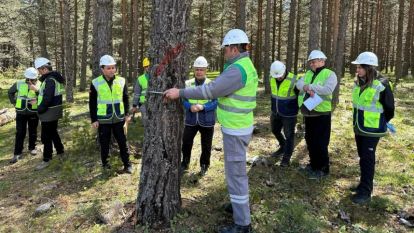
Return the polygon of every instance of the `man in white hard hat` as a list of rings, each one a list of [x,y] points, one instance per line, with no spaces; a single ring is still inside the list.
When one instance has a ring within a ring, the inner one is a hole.
[[[183,101],[186,113],[185,120],[185,127],[183,135],[182,153],[183,157],[181,164],[181,172],[182,172],[188,169],[191,157],[191,152],[193,145],[194,138],[199,131],[200,133],[202,150],[200,158],[200,175],[204,177],[210,165],[210,161],[212,142],[214,132],[215,118],[215,111],[217,107],[217,99],[200,100],[196,99],[190,99],[184,98]],[[186,81],[186,87],[194,87],[206,85],[212,81],[206,76],[208,64],[207,60],[203,56],[199,56],[194,62],[193,66],[194,70],[194,78]]]
[[[116,74],[116,63],[113,57],[109,55],[105,55],[100,58],[100,64],[102,75],[93,79],[90,87],[89,100],[89,107],[92,126],[98,129],[101,152],[101,158],[104,171],[111,169],[108,159],[111,134],[113,134],[118,144],[120,151],[120,156],[124,166],[123,172],[132,174],[133,170],[130,162],[126,136],[124,130],[125,121],[129,121],[128,114],[129,104],[127,88],[125,79],[117,75]]]
[[[59,157],[62,157],[64,153],[64,148],[57,130],[58,126],[58,121],[63,115],[63,96],[65,80],[59,72],[53,70],[51,63],[47,58],[40,57],[35,59],[35,67],[41,75],[39,79],[42,83],[39,90],[39,94],[37,102],[38,106],[37,112],[42,125],[41,138],[42,142],[44,145],[43,156],[43,160],[36,168],[37,171],[45,168],[49,165],[49,161],[52,159],[53,149],[54,145],[56,152]]]
[[[256,106],[256,96],[258,81],[258,75],[247,50],[249,40],[245,32],[239,29],[232,29],[225,35],[222,45],[226,62],[223,72],[213,81],[205,85],[194,87],[188,87],[184,89],[171,88],[163,93],[167,99],[177,99],[181,97],[189,99],[213,99],[218,98],[218,103],[217,114],[218,120],[222,126],[225,166],[225,172],[228,191],[230,195],[234,224],[221,228],[219,232],[225,233],[232,232],[251,232],[251,222],[249,202],[249,195],[248,178],[246,170],[246,152],[253,130],[253,124],[254,120],[253,111]]]
[[[330,165],[328,151],[328,147],[330,139],[331,128],[332,94],[337,84],[337,76],[333,71],[325,67],[325,62],[327,58],[323,52],[318,50],[314,50],[309,54],[308,63],[311,69],[306,72],[304,77],[299,80],[296,85],[300,92],[298,99],[298,104],[305,121],[305,138],[308,150],[309,151],[310,163],[306,165],[304,172],[308,175],[309,179],[319,179],[329,175],[330,169]],[[316,98],[317,94],[323,101],[313,109],[309,110],[303,103],[309,98]]]
[[[26,130],[28,127],[29,137],[29,142],[28,149],[31,155],[36,155],[37,153],[36,147],[37,133],[37,128],[39,120],[37,114],[37,97],[39,93],[39,86],[37,81],[38,73],[36,69],[32,67],[25,69],[24,75],[25,79],[19,80],[11,86],[8,92],[10,103],[14,105],[16,110],[16,131],[15,140],[14,155],[10,163],[15,163],[22,158],[22,153],[26,134]]]
[[[299,91],[296,87],[297,78],[293,73],[286,71],[286,67],[281,61],[276,61],[271,64],[270,71],[270,82],[272,95],[271,100],[271,107],[272,111],[271,118],[271,124],[272,132],[275,136],[279,144],[279,149],[271,155],[274,157],[278,157],[283,156],[279,166],[286,167],[290,165],[290,159],[292,155],[294,147],[294,143],[295,127],[297,120],[298,107],[297,98]],[[281,133],[283,128],[283,134]]]
[[[146,99],[146,93],[148,86],[149,79],[150,77],[148,72],[149,72],[150,63],[149,58],[145,57],[143,60],[142,64],[144,71],[144,73],[137,78],[134,88],[133,107],[131,111],[133,113],[134,113],[138,112],[138,108],[141,113],[141,117],[144,129],[147,121],[147,114],[145,105]]]

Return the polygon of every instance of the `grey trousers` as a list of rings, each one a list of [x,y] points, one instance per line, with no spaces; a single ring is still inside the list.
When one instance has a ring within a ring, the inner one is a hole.
[[[146,123],[147,125],[148,118],[146,108],[144,103],[139,109],[141,113],[141,118],[144,129],[145,129]]]
[[[223,133],[223,140],[225,163],[225,173],[228,191],[233,210],[233,215],[234,223],[238,225],[245,226],[249,225],[251,221],[249,202],[249,194],[248,179],[246,165],[246,152],[248,144],[251,138],[251,135],[236,136]]]

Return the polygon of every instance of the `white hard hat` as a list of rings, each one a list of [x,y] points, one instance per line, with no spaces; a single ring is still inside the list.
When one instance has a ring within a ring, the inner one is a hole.
[[[362,64],[374,66],[378,66],[378,57],[372,52],[370,52],[366,51],[368,52],[363,52],[359,54],[356,60],[351,62],[353,64]]]
[[[194,62],[193,67],[205,68],[208,67],[208,63],[205,57],[201,56],[199,56],[199,58],[198,56]]]
[[[24,73],[25,78],[32,79],[36,79],[38,75],[38,73],[37,69],[36,69],[32,67],[28,68],[27,68]]]
[[[221,46],[222,48],[228,45],[237,44],[248,44],[249,42],[248,36],[246,34],[243,30],[237,29],[233,29],[229,31],[228,31],[223,40],[223,42]]]
[[[286,67],[283,63],[279,61],[276,61],[272,63],[270,69],[270,76],[273,78],[278,78],[282,77],[285,73],[286,71]]]
[[[116,65],[116,63],[113,57],[109,55],[103,55],[100,59],[100,61],[99,66],[114,65]]]
[[[34,64],[36,69],[38,69],[43,66],[49,64],[47,63],[51,63],[50,60],[46,59],[48,58],[41,57],[39,57],[35,59]]]
[[[308,60],[306,61],[310,61],[316,59],[321,59],[326,60],[327,58],[326,56],[322,51],[318,50],[315,50],[311,51],[311,52],[308,57]]]

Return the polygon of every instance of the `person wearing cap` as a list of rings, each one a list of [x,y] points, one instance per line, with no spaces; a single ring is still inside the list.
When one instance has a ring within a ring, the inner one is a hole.
[[[146,102],[146,92],[148,87],[149,75],[148,71],[149,71],[150,62],[148,58],[144,58],[142,64],[144,71],[144,73],[137,78],[134,88],[133,107],[131,111],[133,113],[134,113],[138,112],[138,108],[141,113],[141,117],[143,126],[145,127],[147,120],[146,108],[144,103]]]
[[[271,107],[272,111],[271,116],[271,126],[272,132],[275,136],[279,144],[279,149],[271,155],[274,157],[278,157],[283,156],[279,166],[286,167],[290,165],[290,159],[292,155],[294,147],[295,126],[297,121],[298,108],[297,97],[300,91],[295,87],[297,78],[293,73],[286,71],[286,67],[281,61],[276,61],[271,64],[270,71],[270,77],[271,75],[270,83],[272,95],[271,96]],[[283,128],[283,134],[281,133]]]
[[[331,126],[332,94],[337,84],[337,76],[333,71],[325,67],[325,61],[327,58],[323,52],[318,50],[314,50],[309,54],[308,61],[310,68],[300,80],[299,79],[296,85],[300,92],[298,99],[298,103],[305,122],[305,138],[307,146],[309,152],[310,162],[304,169],[305,174],[307,174],[309,179],[319,179],[328,175],[330,171],[330,164],[328,152],[328,147],[330,140]],[[309,110],[303,103],[309,98],[314,98],[317,94],[323,101],[313,109]]]
[[[182,172],[188,169],[190,161],[194,138],[199,131],[200,133],[202,150],[200,160],[200,175],[204,176],[210,165],[210,161],[212,142],[214,132],[215,118],[215,111],[217,107],[217,99],[206,100],[190,99],[184,98],[183,102],[186,113],[185,118],[185,127],[183,137],[182,151],[183,157],[181,164],[181,172]],[[194,62],[193,66],[194,70],[194,78],[186,81],[186,87],[196,87],[208,84],[212,81],[206,77],[206,73],[208,65],[207,61],[203,56],[199,56]]]
[[[90,87],[89,98],[89,107],[92,126],[98,129],[102,164],[104,171],[111,169],[108,159],[111,134],[114,136],[118,144],[120,151],[120,156],[124,166],[124,172],[131,174],[133,171],[129,158],[129,154],[126,136],[124,130],[125,121],[129,120],[128,114],[129,104],[127,86],[124,78],[116,75],[116,63],[113,57],[109,55],[105,55],[100,58],[100,64],[102,75],[92,80]]]
[[[213,99],[218,98],[217,116],[220,124],[223,136],[224,157],[225,175],[232,208],[234,224],[225,226],[218,231],[222,233],[235,232],[251,232],[251,220],[249,202],[249,195],[248,178],[246,170],[246,151],[252,135],[254,119],[253,112],[256,106],[256,95],[258,83],[258,75],[247,50],[249,40],[245,32],[239,29],[232,29],[225,35],[222,45],[226,62],[223,72],[214,80],[207,84],[195,87],[187,87],[183,89],[172,88],[164,92],[165,98],[173,100],[181,97],[189,99]]]
[[[35,59],[35,67],[41,76],[38,80],[43,83],[40,85],[39,94],[37,101],[38,107],[37,111],[41,124],[41,140],[44,145],[43,156],[43,160],[36,168],[37,171],[45,168],[49,165],[49,161],[52,159],[53,147],[55,147],[56,152],[59,157],[62,157],[64,153],[64,146],[61,141],[58,131],[58,121],[63,115],[63,96],[65,80],[59,72],[53,70],[51,63],[47,58],[41,57]]]
[[[393,92],[388,79],[382,76],[376,69],[378,65],[378,58],[373,52],[362,52],[352,64],[356,65],[357,78],[352,92],[353,112],[353,123],[358,155],[359,155],[360,175],[360,183],[355,187],[350,190],[356,192],[351,198],[352,202],[358,204],[362,204],[370,201],[373,189],[373,182],[375,167],[375,156],[376,148],[381,137],[386,135],[388,122],[393,118],[395,109]]]
[[[19,80],[11,86],[8,92],[10,103],[14,105],[16,110],[16,133],[15,140],[14,155],[10,162],[11,163],[15,163],[22,158],[22,153],[26,134],[26,130],[28,127],[29,137],[29,142],[28,149],[31,155],[36,155],[37,153],[36,147],[37,135],[37,130],[39,119],[37,115],[37,97],[39,93],[39,86],[37,81],[38,73],[36,69],[32,67],[25,69],[24,75],[25,79]]]

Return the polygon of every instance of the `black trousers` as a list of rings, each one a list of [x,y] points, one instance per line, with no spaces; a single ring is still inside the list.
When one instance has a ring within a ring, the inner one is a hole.
[[[99,138],[101,149],[101,156],[102,164],[104,165],[108,163],[108,158],[111,139],[111,134],[113,134],[119,146],[121,159],[125,167],[130,165],[128,148],[127,145],[127,140],[123,129],[124,121],[112,124],[100,124],[98,129],[99,133]]]
[[[43,157],[43,161],[47,162],[52,159],[53,147],[54,146],[57,153],[58,154],[60,154],[64,152],[64,148],[57,130],[58,125],[58,121],[57,120],[55,121],[45,122],[41,122],[42,129],[41,132],[41,140],[44,145]]]
[[[14,155],[18,155],[22,154],[23,147],[27,129],[28,127],[29,137],[29,142],[28,149],[31,150],[35,149],[37,138],[37,129],[39,121],[37,114],[27,115],[20,114],[16,114],[16,131],[15,142]]]
[[[183,138],[182,151],[183,157],[182,161],[183,165],[188,166],[191,158],[191,152],[192,150],[194,137],[195,137],[198,131],[201,135],[201,141],[202,151],[200,159],[200,166],[205,164],[208,168],[210,164],[211,149],[212,145],[212,140],[214,132],[214,127],[203,127],[198,125],[196,126],[185,126]]]
[[[367,195],[371,195],[373,188],[373,183],[375,168],[375,156],[376,148],[380,139],[379,137],[369,137],[365,136],[355,135],[355,139],[357,147],[358,154],[360,158],[359,162],[360,168],[360,173],[361,175],[360,182],[357,188],[358,193]]]
[[[305,138],[307,146],[309,153],[310,160],[310,164],[313,170],[319,170],[324,172],[329,173],[329,164],[330,166],[328,151],[328,146],[330,141],[331,125],[331,114],[327,115],[323,115],[310,117],[305,117]]]
[[[277,114],[272,113],[271,116],[271,126],[272,132],[275,136],[278,142],[279,142],[279,146],[284,149],[284,155],[290,158],[292,154],[294,148],[294,144],[295,126],[297,121],[297,117],[283,117]],[[283,130],[283,135],[282,132],[282,128]]]

